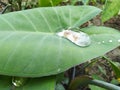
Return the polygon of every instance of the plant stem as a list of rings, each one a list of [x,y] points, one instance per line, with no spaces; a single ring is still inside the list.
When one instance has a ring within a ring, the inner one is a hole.
[[[76,67],[74,66],[73,68],[72,79],[76,78],[75,77]]]
[[[102,81],[98,80],[92,80],[91,79],[90,84],[98,86],[109,90],[120,90],[120,87],[113,84]]]

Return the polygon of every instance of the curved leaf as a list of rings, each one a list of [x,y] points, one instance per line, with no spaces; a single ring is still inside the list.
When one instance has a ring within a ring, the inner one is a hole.
[[[25,31],[38,32],[36,31],[45,32],[53,32],[53,33],[61,30],[66,28],[73,27],[78,27],[84,23],[91,19],[101,12],[101,10],[95,7],[89,6],[64,6],[60,7],[50,7],[40,8],[29,10],[22,11],[16,12],[11,13],[2,15],[0,17],[0,31],[4,30],[11,31]]]
[[[105,7],[105,10],[103,10],[102,17],[102,21],[104,22],[108,20],[114,16],[114,15],[118,14],[118,13],[120,9],[120,2],[119,4],[120,0],[107,0]]]
[[[0,76],[0,89],[3,90],[54,90],[55,86],[55,77],[50,77],[36,78],[32,78],[27,81],[29,82],[27,82],[22,86],[18,87],[14,87],[12,83],[12,78],[7,76]]]
[[[64,71],[68,69],[73,66],[104,54],[105,53],[120,45],[120,43],[116,40],[120,40],[120,33],[114,30],[114,29],[102,27],[91,27],[83,29],[83,31],[89,34],[92,41],[92,44],[88,47],[82,48],[78,46],[63,38],[57,36],[56,33],[57,32],[69,27],[75,27],[80,25],[94,17],[94,16],[100,12],[100,10],[94,7],[88,6],[69,6],[65,7],[57,7],[45,8],[41,8],[30,10],[6,14],[0,16],[0,51],[2,51],[0,55],[0,74],[5,75],[13,76],[34,77],[40,77],[59,73]]]

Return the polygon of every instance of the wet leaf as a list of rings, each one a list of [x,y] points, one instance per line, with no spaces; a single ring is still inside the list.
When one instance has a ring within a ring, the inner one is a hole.
[[[40,8],[22,11],[5,14],[0,16],[0,52],[1,50],[0,59],[0,74],[5,75],[13,76],[26,77],[41,77],[60,73],[65,71],[74,66],[96,57],[100,56],[113,49],[120,45],[120,42],[117,41],[120,39],[120,33],[114,29],[110,28],[102,27],[90,27],[82,29],[82,31],[88,34],[91,39],[91,44],[87,47],[83,48],[76,45],[72,43],[68,40],[64,38],[62,38],[56,35],[56,33],[61,31],[70,27],[77,27],[81,25],[94,17],[98,14],[99,14],[101,10],[95,7],[89,6],[64,6],[62,7],[50,7]],[[108,42],[111,41],[112,39],[112,42]]]

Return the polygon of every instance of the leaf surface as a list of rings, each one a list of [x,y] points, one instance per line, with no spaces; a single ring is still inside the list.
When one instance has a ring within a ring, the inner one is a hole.
[[[71,27],[76,27],[83,24],[84,23],[92,18],[96,15],[101,11],[97,8],[89,6],[68,6],[64,7],[58,7],[44,8],[40,8],[23,11],[6,14],[0,16],[0,52],[1,50],[0,59],[0,74],[5,75],[13,76],[34,77],[39,77],[51,75],[60,73],[74,66],[104,54],[109,51],[120,45],[118,41],[120,38],[120,34],[119,32],[114,30],[114,29],[103,27],[91,27],[82,29],[85,33],[89,34],[90,37],[92,41],[91,45],[87,47],[83,48],[76,45],[64,38],[62,38],[56,35],[57,32],[62,31],[62,29],[65,29]]]

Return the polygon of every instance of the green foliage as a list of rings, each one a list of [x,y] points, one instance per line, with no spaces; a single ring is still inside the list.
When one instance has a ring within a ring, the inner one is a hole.
[[[55,6],[64,0],[38,0],[39,2],[39,6],[42,7]]]
[[[14,87],[14,85],[12,85],[12,78],[7,76],[0,76],[0,89],[3,90],[54,90],[55,86],[55,77],[53,76],[49,77],[37,78],[32,78],[28,80],[25,84],[19,87]]]
[[[102,17],[102,21],[104,22],[108,20],[114,16],[114,15],[118,14],[118,13],[120,9],[120,0],[107,0],[107,3],[105,5],[105,9],[103,10]]]
[[[89,20],[99,13],[101,10],[98,9],[94,7],[88,6],[69,6],[65,7],[62,7],[40,8],[29,10],[17,12],[1,15],[0,20],[1,21],[0,26],[0,38],[1,36],[0,43],[0,51],[4,51],[0,56],[0,73],[6,75],[20,76],[29,77],[39,77],[48,75],[55,74],[62,72],[77,64],[81,63],[98,56],[104,53],[110,49],[107,48],[101,52],[92,55],[87,52],[91,52],[95,53],[97,53],[96,52],[92,50],[97,44],[98,46],[97,42],[99,41],[100,41],[98,35],[93,36],[92,33],[90,36],[93,41],[93,42],[91,46],[90,47],[82,48],[75,45],[69,41],[63,38],[58,37],[56,34],[57,32],[67,28],[81,25]],[[113,43],[109,46],[112,48],[119,44],[116,42],[117,43]],[[112,39],[117,39],[117,33],[119,36],[118,32],[115,32],[116,36]],[[86,30],[88,34],[91,30],[89,27],[89,30]],[[96,27],[91,28],[94,30],[93,33],[96,29]],[[83,53],[87,53],[86,56],[85,58]],[[97,50],[101,47],[96,47]],[[94,41],[95,39],[98,39],[98,41]],[[104,46],[100,48],[104,49]]]
[[[73,5],[79,0],[72,0],[70,1],[72,5]]]
[[[89,0],[82,0],[83,4],[86,5],[88,4]]]
[[[7,11],[8,12],[18,11],[22,10],[29,9],[33,8],[38,7],[38,3],[37,5],[38,1],[36,0],[6,0],[4,1],[8,1],[9,4],[8,5],[10,4],[10,6]]]
[[[70,68],[86,61],[102,55],[120,45],[118,41],[120,38],[120,33],[117,31],[111,28],[103,27],[97,27],[93,26],[86,28],[80,30],[86,33],[90,36],[92,42],[90,46],[82,48],[72,43],[66,39],[60,37],[56,35],[56,33],[63,30],[64,29],[72,28],[76,28],[88,21],[90,20],[101,12],[101,10],[95,7],[89,6],[64,6],[62,7],[50,7],[40,8],[23,11],[15,12],[7,14],[1,15],[0,18],[0,51],[3,51],[0,55],[0,74],[5,75],[13,76],[28,77],[40,77],[42,78],[36,78],[32,79],[32,78],[30,80],[27,84],[22,86],[15,90],[24,90],[22,89],[29,90],[54,90],[55,84],[55,78],[51,77],[44,77],[42,76],[47,76],[60,73],[65,71]],[[8,84],[0,83],[0,87],[4,89],[1,90],[5,90],[6,88],[10,88],[11,83],[10,85],[11,78],[7,77],[8,81],[6,81],[6,76],[2,76],[4,77],[0,82],[4,82]]]
[[[58,84],[57,83],[56,88],[55,90],[65,90],[65,89],[62,84]]]
[[[85,5],[87,5],[90,0],[70,0],[70,1],[73,6],[76,2],[80,1]]]

